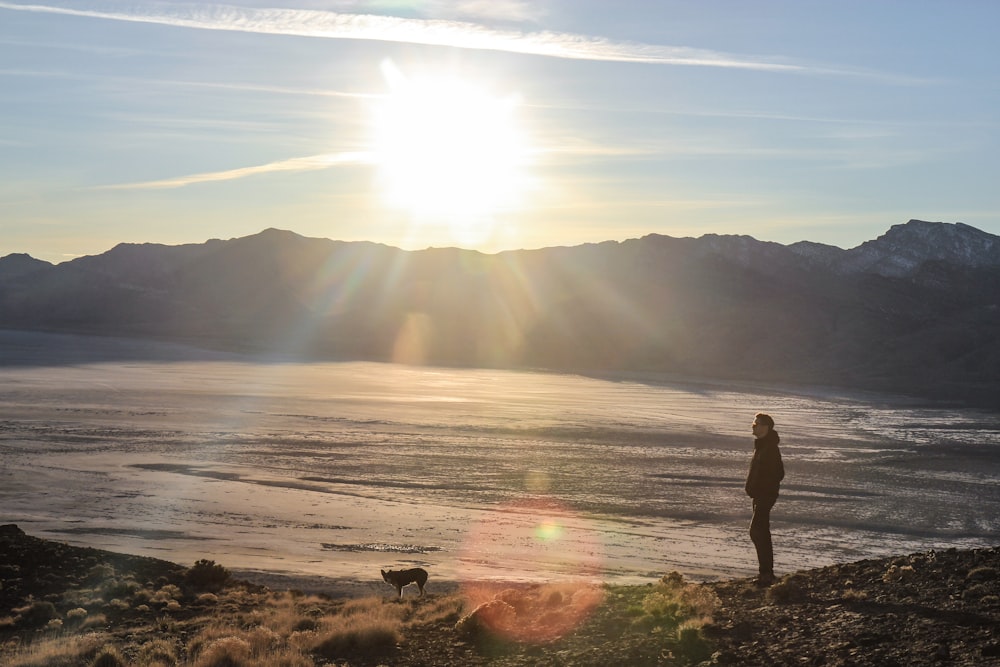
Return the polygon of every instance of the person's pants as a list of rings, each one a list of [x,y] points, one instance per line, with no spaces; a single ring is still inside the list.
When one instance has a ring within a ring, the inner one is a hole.
[[[772,540],[770,530],[770,512],[777,499],[775,496],[767,498],[753,498],[753,514],[749,530],[750,537],[756,549],[759,565],[759,572],[763,575],[773,575],[773,555]]]

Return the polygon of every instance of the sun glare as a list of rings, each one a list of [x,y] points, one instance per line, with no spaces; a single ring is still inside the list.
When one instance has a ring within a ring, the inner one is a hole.
[[[417,225],[448,225],[454,240],[470,245],[482,243],[492,235],[499,214],[518,208],[525,189],[526,148],[515,114],[519,102],[516,96],[498,97],[481,87],[454,77],[407,78],[393,63],[386,61],[382,69],[390,90],[377,109],[375,116],[375,147],[384,197],[389,206],[407,212]]]

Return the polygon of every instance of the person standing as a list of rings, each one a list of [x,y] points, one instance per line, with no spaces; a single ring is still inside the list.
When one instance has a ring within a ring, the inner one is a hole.
[[[770,512],[778,497],[780,483],[784,477],[784,467],[778,446],[780,439],[771,416],[764,413],[757,413],[754,418],[752,429],[754,437],[754,450],[745,485],[746,494],[751,497],[753,513],[748,533],[756,549],[759,566],[759,575],[753,582],[759,586],[769,586],[775,582],[773,567],[773,550],[770,529]]]

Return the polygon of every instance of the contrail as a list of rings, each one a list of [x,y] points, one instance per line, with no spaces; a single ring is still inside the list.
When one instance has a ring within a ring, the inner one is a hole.
[[[373,158],[369,152],[348,152],[346,153],[334,153],[289,159],[256,166],[190,175],[161,180],[103,186],[96,188],[102,190],[125,190],[170,189],[205,183],[240,179],[245,177],[275,172],[309,171],[329,168],[337,165],[350,164],[372,164]]]
[[[791,72],[804,71],[805,67],[707,50],[629,42],[617,42],[600,37],[554,32],[523,32],[493,29],[482,25],[463,21],[419,19],[363,14],[351,14],[310,10],[242,8],[224,5],[179,5],[178,10],[168,14],[161,8],[129,7],[127,11],[108,11],[0,1],[0,9],[66,15],[99,19],[156,24],[207,30],[217,30],[336,39],[373,40],[487,50],[569,59],[715,67]]]

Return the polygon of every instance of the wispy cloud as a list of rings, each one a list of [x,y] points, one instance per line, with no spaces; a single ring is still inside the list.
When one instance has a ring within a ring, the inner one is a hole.
[[[420,3],[410,3],[406,6],[417,15],[441,18],[459,18],[467,20],[476,20],[491,19],[512,22],[530,22],[540,20],[546,13],[545,4],[534,0],[420,0]],[[357,9],[372,11],[383,8],[390,12],[402,6],[399,0],[348,0],[341,3],[343,9],[349,11]]]
[[[0,1],[0,9],[65,15],[119,21],[147,23],[206,30],[219,30],[338,39],[372,40],[498,51],[571,59],[714,67],[793,72],[806,70],[803,66],[746,56],[693,48],[613,41],[602,37],[545,31],[525,32],[495,29],[475,23],[451,20],[405,18],[381,15],[340,13],[311,10],[245,8],[222,5],[178,5],[128,6],[119,11],[36,4],[24,4]]]
[[[208,172],[159,180],[102,186],[96,189],[107,190],[140,190],[171,189],[204,183],[234,180],[247,177],[277,172],[290,172],[311,171],[330,168],[335,166],[351,164],[371,164],[373,160],[371,154],[364,152],[347,152],[345,153],[331,153],[283,160],[261,165],[214,172]]]
[[[140,84],[147,89],[152,85],[182,88],[200,88],[240,92],[261,93],[296,96],[341,98],[352,99],[379,99],[384,95],[377,93],[350,92],[332,89],[308,88],[299,88],[284,86],[208,81],[156,79],[75,72],[14,69],[5,69],[0,66],[0,77],[11,77],[65,79],[96,81],[124,86],[136,91]]]

